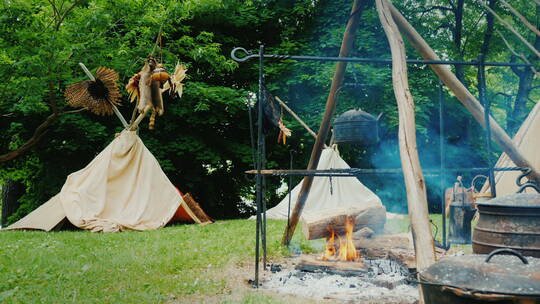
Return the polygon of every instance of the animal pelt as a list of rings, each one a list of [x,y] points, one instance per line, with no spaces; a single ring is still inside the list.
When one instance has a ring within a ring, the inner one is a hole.
[[[164,91],[169,90],[171,95],[177,93],[181,98],[183,85],[181,82],[185,77],[186,68],[182,65],[178,64],[176,66],[175,72],[171,77],[167,72],[161,63],[157,63],[155,59],[150,57],[140,71],[131,78],[125,88],[129,93],[131,102],[138,100],[137,109],[141,114],[149,107],[151,112],[150,125],[150,129],[153,129],[156,113],[161,116],[164,112],[164,104],[162,94]]]

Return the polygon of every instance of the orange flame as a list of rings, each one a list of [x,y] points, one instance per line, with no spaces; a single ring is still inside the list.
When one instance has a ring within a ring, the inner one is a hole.
[[[346,218],[345,225],[345,236],[341,237],[335,233],[334,229],[330,226],[326,228],[330,231],[330,236],[327,240],[325,252],[322,258],[324,260],[356,261],[359,261],[359,256],[354,244],[352,236],[354,227],[354,222],[351,216]],[[335,243],[335,236],[339,237],[338,238],[339,248],[336,252]]]

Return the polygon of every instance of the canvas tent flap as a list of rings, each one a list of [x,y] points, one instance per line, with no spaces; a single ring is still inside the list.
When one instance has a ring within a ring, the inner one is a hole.
[[[364,185],[355,177],[315,177],[301,217],[309,217],[311,213],[317,213],[339,209],[360,209],[372,207],[383,206],[379,197]],[[301,186],[300,182],[279,204],[267,211],[267,218],[274,219],[287,219],[289,207],[289,195],[291,195],[291,205],[290,207],[291,213],[295,206]],[[321,156],[317,169],[319,170],[328,169],[347,169],[351,167],[340,157],[339,153],[335,147],[328,147],[323,150]]]
[[[84,168],[69,175],[59,194],[8,229],[40,229],[49,231],[65,217],[74,225],[80,228],[95,231],[111,232],[129,229],[134,230],[147,230],[160,228],[167,224],[179,207],[181,203],[185,204],[181,196],[162,170],[158,162],[134,131],[124,131],[116,138],[97,156]]]
[[[171,219],[183,199],[162,170],[159,164],[134,131],[124,131],[85,168],[69,175],[59,195],[65,212],[69,220],[77,227],[97,231],[114,231],[127,229],[136,230],[143,230],[156,229],[164,226]]]
[[[540,147],[540,102],[538,102],[523,123],[514,137],[513,140],[521,153],[531,164],[536,170],[540,170],[540,155],[539,151]],[[516,183],[516,178],[522,173],[519,171],[495,172],[495,178],[496,192],[497,196],[502,196],[516,193],[518,191],[518,187]],[[495,165],[496,168],[507,167],[514,167],[516,166],[507,154],[503,153]],[[485,192],[490,192],[488,183],[486,183],[481,191]],[[536,192],[531,189],[526,189],[527,192],[531,191]]]
[[[50,231],[54,228],[61,222],[65,219],[66,215],[61,205],[58,195],[56,195],[48,201],[26,216],[15,223],[6,228],[9,229],[26,229],[39,230]]]

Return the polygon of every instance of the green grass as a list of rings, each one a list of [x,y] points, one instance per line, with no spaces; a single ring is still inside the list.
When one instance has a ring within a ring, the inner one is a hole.
[[[0,303],[149,303],[182,302],[182,297],[193,295],[225,296],[231,293],[224,273],[229,266],[236,264],[252,264],[254,259],[254,220],[230,220],[205,226],[193,225],[180,225],[147,232],[95,233],[84,231],[43,232],[31,231],[5,231],[0,233]],[[284,227],[284,221],[268,221],[268,252],[270,257],[277,258],[288,253],[279,243]],[[253,296],[248,295],[242,302],[251,303]],[[302,247],[307,249],[307,241],[300,241]]]
[[[291,303],[291,299],[284,296],[276,296],[250,290],[245,280],[253,278],[254,247],[255,239],[255,222],[250,220],[230,220],[204,226],[196,225],[179,225],[148,232],[94,233],[83,231],[41,232],[35,231],[0,231],[0,303],[204,303],[209,300],[220,303]],[[267,225],[269,260],[276,260],[289,254],[288,250],[279,244],[286,222],[269,220]],[[298,229],[293,242],[294,246],[307,253],[324,249],[324,240],[306,241]],[[405,219],[387,221],[386,230],[394,233],[408,231],[409,221]],[[433,222],[441,229],[441,215],[432,215]]]

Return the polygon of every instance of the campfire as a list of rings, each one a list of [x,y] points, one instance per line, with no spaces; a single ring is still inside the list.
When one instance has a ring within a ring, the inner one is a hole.
[[[353,241],[353,237],[354,219],[350,216],[346,218],[345,227],[345,235],[340,236],[340,235],[336,233],[332,226],[327,226],[330,236],[328,237],[324,254],[322,257],[322,261],[360,261],[360,257],[358,252],[355,246]],[[336,247],[336,236],[338,241],[337,244],[337,250]]]

